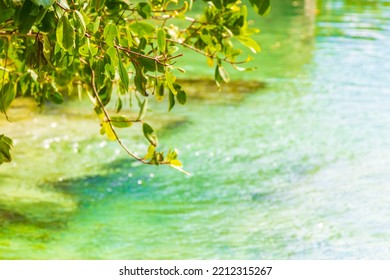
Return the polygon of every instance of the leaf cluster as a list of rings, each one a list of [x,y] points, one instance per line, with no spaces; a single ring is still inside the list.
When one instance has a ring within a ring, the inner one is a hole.
[[[7,110],[14,99],[18,96],[33,96],[42,110],[47,102],[62,103],[67,95],[89,96],[101,125],[100,132],[121,145],[129,155],[144,163],[160,165],[167,164],[180,169],[181,164],[174,149],[164,153],[157,150],[158,138],[152,126],[145,122],[149,99],[154,96],[160,103],[167,99],[168,111],[172,110],[177,103],[182,105],[186,103],[187,97],[185,90],[176,80],[176,71],[184,71],[174,65],[182,55],[180,49],[186,48],[205,56],[209,65],[215,68],[215,80],[217,84],[229,81],[229,75],[223,64],[231,64],[239,70],[245,70],[237,65],[249,60],[238,61],[241,54],[240,43],[254,52],[260,51],[260,47],[250,36],[259,30],[248,27],[247,16],[247,7],[238,0],[220,0],[204,1],[204,12],[198,17],[194,18],[189,16],[193,0],[184,1],[172,0],[153,0],[138,2],[123,0],[95,0],[91,1],[79,0],[72,1],[62,0],[0,0],[0,111],[7,116]],[[116,129],[128,128],[138,124],[150,146],[144,157],[138,157],[126,147],[116,133]],[[249,0],[253,7],[260,14],[266,13],[269,8],[269,0]],[[122,114],[125,105],[139,117],[133,118]],[[10,159],[9,154],[2,150],[4,161]],[[115,110],[107,110],[110,103],[115,103]],[[8,139],[1,135],[2,143],[9,143]]]

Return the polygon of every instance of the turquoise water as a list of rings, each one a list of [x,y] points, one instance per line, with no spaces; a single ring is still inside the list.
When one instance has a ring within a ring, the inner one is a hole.
[[[85,103],[71,102],[64,108],[49,108],[44,115],[33,113],[26,119],[24,105],[14,109],[15,123],[3,124],[6,134],[16,139],[14,163],[0,166],[0,209],[5,211],[0,216],[0,257],[7,259],[358,259],[390,259],[390,241],[390,121],[390,67],[387,61],[390,56],[390,7],[387,1],[318,1],[316,5],[311,1],[274,1],[272,15],[255,21],[263,31],[257,37],[264,51],[250,64],[258,66],[258,71],[237,73],[236,79],[263,81],[266,87],[251,93],[241,93],[240,98],[231,98],[232,93],[214,93],[212,100],[193,98],[183,107],[176,107],[161,127],[160,142],[178,148],[186,169],[193,173],[191,178],[165,167],[140,166],[127,158],[115,143],[108,143],[97,134],[98,127]],[[195,63],[200,58],[186,53],[184,64],[190,76],[213,72],[206,67]],[[137,142],[137,136],[127,142],[140,152],[147,145]]]

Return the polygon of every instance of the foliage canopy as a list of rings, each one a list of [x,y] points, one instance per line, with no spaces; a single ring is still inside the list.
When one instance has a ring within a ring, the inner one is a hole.
[[[182,164],[177,158],[177,154],[174,148],[165,153],[157,150],[158,140],[154,130],[144,119],[148,105],[148,98],[153,96],[160,101],[167,96],[170,111],[176,103],[182,104],[186,103],[186,93],[176,79],[175,71],[184,71],[174,64],[182,55],[180,48],[186,48],[205,56],[209,65],[216,68],[214,78],[217,84],[229,81],[229,75],[224,66],[227,62],[240,71],[246,70],[238,65],[248,60],[239,61],[241,43],[255,53],[260,50],[259,45],[250,36],[258,30],[248,27],[247,16],[247,7],[238,0],[217,0],[203,1],[204,9],[202,15],[195,17],[191,17],[192,0],[150,0],[146,2],[122,0],[95,0],[91,1],[79,0],[70,1],[64,0],[0,0],[0,110],[8,119],[7,110],[16,96],[33,96],[42,110],[46,101],[62,104],[65,95],[87,95],[91,101],[101,124],[101,134],[105,134],[110,140],[116,140],[126,151],[129,155],[146,164],[167,164],[181,170]],[[145,157],[138,157],[126,147],[118,136],[115,130],[130,127],[138,122],[145,137],[151,143]],[[0,134],[0,164],[11,160],[12,139]],[[269,9],[269,0],[249,0],[257,14],[265,14]],[[132,118],[119,114],[125,104],[130,104],[138,113],[138,117]],[[115,110],[110,111],[106,108],[110,102],[115,102]]]

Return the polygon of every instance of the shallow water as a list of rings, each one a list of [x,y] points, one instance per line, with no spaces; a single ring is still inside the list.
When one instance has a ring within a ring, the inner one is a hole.
[[[265,81],[265,88],[232,100],[222,93],[211,101],[196,99],[170,113],[180,118],[162,130],[160,142],[178,147],[186,167],[194,176],[188,177],[168,168],[137,165],[123,154],[115,143],[108,143],[97,134],[98,124],[89,118],[90,114],[80,115],[69,113],[84,108],[82,103],[69,103],[68,108],[58,109],[52,108],[42,115],[32,113],[31,118],[22,118],[10,126],[6,125],[6,134],[16,139],[15,163],[0,166],[0,195],[9,195],[11,189],[19,188],[33,197],[45,194],[48,198],[42,205],[15,204],[14,214],[0,215],[0,258],[17,259],[311,259],[390,259],[390,110],[390,67],[387,61],[390,56],[390,7],[387,1],[318,1],[316,6],[310,1],[274,1],[272,15],[256,21],[262,30],[258,37],[264,51],[250,64],[259,66],[257,71],[237,73],[238,79]],[[198,58],[187,53],[185,60],[192,65],[186,68],[189,74],[208,73],[209,69],[194,63]],[[9,204],[0,201],[0,207],[12,207],[12,195]]]

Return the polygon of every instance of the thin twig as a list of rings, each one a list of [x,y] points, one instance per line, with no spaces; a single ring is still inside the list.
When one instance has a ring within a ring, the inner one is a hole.
[[[63,6],[60,2],[56,1],[56,5],[62,9],[63,10],[67,12],[70,12],[71,10],[66,8],[66,7]]]
[[[119,17],[118,18],[115,24],[115,25],[119,25],[118,24],[120,20],[123,16],[127,9],[123,9],[123,11]],[[124,3],[128,6],[125,8],[127,8],[131,5],[126,3]]]
[[[128,149],[126,145],[122,142],[115,130],[111,122],[111,120],[109,114],[106,109],[98,94],[95,83],[95,74],[94,70],[91,68],[91,81],[92,89],[94,93],[94,95],[102,110],[107,122],[109,125],[114,135],[116,140],[121,147],[126,151],[126,153],[138,161],[139,161],[145,164],[153,164],[153,163],[145,161],[145,160],[137,156]]]
[[[205,24],[206,23],[202,23],[199,27],[194,30],[194,32],[193,32],[187,37],[186,38],[183,43],[187,43],[189,39],[191,39]],[[190,26],[186,29],[189,30],[192,28],[192,27],[196,22],[192,22]]]
[[[146,58],[147,59],[152,60],[163,66],[168,66],[170,65],[163,63],[165,62],[160,61],[159,57],[157,56],[155,57],[142,54],[123,47],[118,45],[114,45],[115,48],[119,50],[121,50],[129,54],[134,55],[140,57]]]
[[[205,56],[213,59],[217,59],[218,57],[217,58],[216,54],[209,54],[194,47],[190,45],[183,42],[178,41],[170,39],[166,39],[167,41],[172,42],[176,44],[182,45],[184,47],[194,51]],[[248,62],[246,61],[237,61],[239,62],[232,61],[228,59],[226,57],[222,59],[221,60],[226,62],[232,65],[242,64]]]
[[[112,122],[108,113],[104,106],[104,105],[99,96],[96,88],[95,81],[95,75],[94,71],[91,67],[91,78],[92,88],[96,99],[99,104],[108,123],[114,135],[116,140],[121,147],[126,151],[126,153],[138,161],[144,164],[153,165],[155,164],[153,162],[149,162],[137,156],[128,149],[126,145],[122,142],[115,130],[112,124]],[[158,165],[168,165],[189,176],[192,174],[188,172],[182,168],[183,167],[173,165],[169,162],[165,161],[161,162],[158,162]]]

